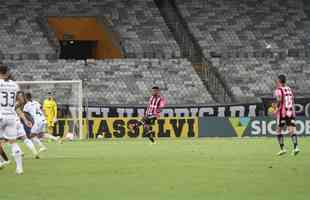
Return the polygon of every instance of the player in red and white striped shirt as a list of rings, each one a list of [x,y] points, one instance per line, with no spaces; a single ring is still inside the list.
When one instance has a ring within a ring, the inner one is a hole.
[[[289,135],[290,135],[292,139],[293,147],[294,148],[292,153],[293,155],[297,155],[299,153],[297,136],[296,132],[295,119],[294,98],[294,95],[291,89],[291,88],[286,85],[286,78],[284,75],[280,75],[276,83],[277,87],[275,91],[275,96],[277,100],[277,109],[276,107],[277,123],[278,126],[277,131],[277,137],[281,150],[278,154],[278,155],[282,155],[286,153],[286,151],[284,148],[284,138],[282,133],[284,130],[285,126],[287,127]]]
[[[155,86],[152,89],[152,94],[148,102],[148,106],[142,119],[142,120],[137,123],[136,123],[129,125],[129,128],[132,130],[142,125],[143,125],[145,131],[145,135],[150,139],[150,141],[154,143],[155,142],[154,137],[151,133],[151,125],[153,125],[154,124],[156,119],[160,116],[161,109],[165,106],[166,103],[164,97],[160,95],[160,91],[159,87]]]
[[[149,99],[148,105],[147,109],[145,113],[145,116],[152,116],[156,118],[160,116],[161,109],[165,106],[165,99],[160,95],[160,91],[158,86],[157,88],[156,86],[152,88],[152,95]]]

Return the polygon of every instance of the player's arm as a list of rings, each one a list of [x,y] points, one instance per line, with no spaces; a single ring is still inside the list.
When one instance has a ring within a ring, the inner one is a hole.
[[[161,99],[159,103],[159,105],[156,112],[156,117],[159,117],[161,112],[164,107],[165,107],[166,103],[165,99],[162,97],[161,98]]]
[[[30,128],[32,127],[32,122],[28,120],[26,116],[25,115],[25,114],[21,108],[19,106],[17,109],[16,107],[16,112],[19,118]]]
[[[165,107],[166,103],[165,99],[162,97],[159,104],[158,111],[156,112],[160,113],[163,108]]]
[[[22,119],[20,120],[23,120],[27,126],[31,128],[32,127],[32,123],[27,119],[24,112],[26,112],[30,113],[31,110],[27,103],[24,105],[23,112],[20,113],[22,114],[18,116]]]
[[[37,109],[37,114],[40,115],[40,116],[45,118],[44,111],[43,112],[43,107],[38,101],[37,103],[37,107],[36,111]]]
[[[279,108],[281,103],[282,97],[281,92],[278,90],[275,91],[275,96],[276,100],[274,105],[272,105],[276,107],[274,108]]]
[[[47,107],[46,109],[47,105],[47,101],[45,100],[44,99],[43,106],[43,113],[45,117],[49,117],[48,116]]]
[[[25,124],[30,128],[32,127],[32,125],[31,121],[29,121],[26,117],[25,113],[23,112],[19,112],[18,115]]]
[[[280,90],[278,89],[276,89],[274,93],[275,101],[276,102],[273,102],[271,106],[272,106],[273,110],[274,115],[276,112],[277,114],[277,112],[280,107],[282,99],[282,95]]]
[[[58,115],[57,110],[57,104],[55,100],[54,102],[53,109],[54,113],[53,111],[54,115],[54,124],[57,120],[57,113]]]
[[[31,113],[31,110],[27,103],[26,103],[23,108],[23,112],[26,112]]]
[[[150,97],[148,101],[148,103],[144,112],[144,116],[147,116],[147,110],[149,109],[151,97]]]
[[[164,97],[162,97],[160,102],[159,109],[161,109],[165,107],[166,103],[166,101]]]

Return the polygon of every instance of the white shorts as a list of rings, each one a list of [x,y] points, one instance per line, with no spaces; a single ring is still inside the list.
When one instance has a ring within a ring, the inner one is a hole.
[[[37,134],[44,133],[45,131],[45,121],[43,120],[36,120],[34,123],[32,128],[31,129],[31,134]]]
[[[13,118],[4,118],[0,119],[0,138],[8,139],[9,140],[13,140],[17,139],[17,126],[16,117],[11,117]]]
[[[19,118],[15,121],[17,121],[17,138],[23,137],[27,135],[26,134],[24,127]]]

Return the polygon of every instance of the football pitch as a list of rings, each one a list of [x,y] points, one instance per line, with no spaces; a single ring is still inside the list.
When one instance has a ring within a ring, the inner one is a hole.
[[[140,200],[186,200],[190,199],[199,200],[238,200],[243,199],[250,200],[254,199],[269,200],[305,200],[310,198],[310,139],[301,137],[300,142],[301,153],[297,156],[285,155],[281,157],[274,156],[279,150],[275,138],[264,139],[258,138],[250,139],[165,139],[159,140],[158,144],[152,145],[146,139],[86,141],[67,142],[63,144],[47,143],[49,150],[43,153],[40,160],[33,159],[29,151],[21,144],[25,152],[24,163],[25,174],[17,177],[14,173],[14,163],[0,171],[0,200],[100,200],[104,199],[117,200],[125,199]],[[291,147],[290,138],[286,138],[286,146],[290,151]]]

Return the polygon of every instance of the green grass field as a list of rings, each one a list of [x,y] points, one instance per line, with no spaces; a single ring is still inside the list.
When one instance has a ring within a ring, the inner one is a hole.
[[[160,140],[158,144],[152,145],[146,140],[140,139],[136,140],[92,141],[73,142],[62,144],[48,143],[49,150],[42,155],[42,159],[38,160],[33,159],[28,151],[22,146],[26,154],[24,161],[25,174],[17,177],[14,173],[14,164],[0,171],[0,200],[97,200],[108,199],[119,200],[123,199],[144,200],[162,199],[173,200],[186,200],[190,199],[201,200],[211,199],[222,200],[258,199],[265,200],[305,200],[310,198],[310,148],[310,138],[301,138],[300,143],[301,153],[295,157],[288,154],[282,157],[274,156],[278,149],[275,139],[188,139]],[[290,140],[286,139],[287,147],[291,148]]]

